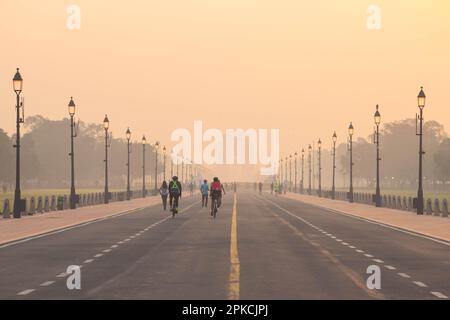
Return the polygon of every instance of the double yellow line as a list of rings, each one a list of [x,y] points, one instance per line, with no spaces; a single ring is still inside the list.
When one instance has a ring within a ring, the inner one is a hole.
[[[236,210],[237,198],[236,193],[234,193],[233,210],[232,215],[231,226],[230,249],[230,262],[231,262],[229,279],[228,296],[228,300],[238,300],[240,295],[240,265],[238,253],[237,240],[237,208]]]

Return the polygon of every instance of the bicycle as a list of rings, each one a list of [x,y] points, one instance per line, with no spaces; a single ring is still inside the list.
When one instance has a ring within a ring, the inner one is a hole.
[[[211,214],[215,220],[216,217],[216,214],[218,210],[218,197],[213,197],[212,201],[212,205]]]
[[[178,199],[175,197],[174,196],[172,203],[171,209],[172,213],[172,218],[175,218],[175,216],[178,212]]]

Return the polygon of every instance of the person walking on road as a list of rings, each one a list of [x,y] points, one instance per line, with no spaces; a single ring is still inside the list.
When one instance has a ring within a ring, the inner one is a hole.
[[[178,206],[179,198],[181,198],[182,192],[182,188],[181,184],[178,180],[178,176],[173,176],[172,179],[169,184],[169,202],[171,210],[173,214],[174,215],[178,213]]]
[[[163,205],[163,209],[165,212],[167,204],[167,199],[169,194],[169,190],[167,182],[164,180],[159,190],[160,195],[161,195]]]
[[[263,184],[262,182],[259,182],[258,186],[259,188],[259,194],[262,194]]]
[[[202,197],[202,207],[207,207],[208,202],[209,186],[206,179],[205,179],[201,185],[200,188],[201,193]]]

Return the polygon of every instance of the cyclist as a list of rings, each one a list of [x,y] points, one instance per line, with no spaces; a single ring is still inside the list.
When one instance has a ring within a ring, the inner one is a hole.
[[[172,179],[169,184],[169,201],[172,213],[177,215],[178,211],[178,201],[182,194],[182,188],[177,176],[173,176]]]
[[[201,193],[202,197],[202,207],[207,207],[208,201],[209,186],[206,179],[205,179],[201,185],[200,188]]]
[[[219,203],[221,196],[222,190],[223,188],[218,178],[219,177],[214,177],[210,187],[211,207],[211,216],[215,215],[214,208],[215,210],[214,205],[215,201],[217,201],[217,207],[219,207]]]

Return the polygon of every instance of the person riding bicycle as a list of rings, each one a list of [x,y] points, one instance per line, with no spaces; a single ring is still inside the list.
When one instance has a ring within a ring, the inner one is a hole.
[[[215,214],[214,213],[214,206],[216,200],[217,202],[217,207],[219,207],[219,203],[222,193],[223,187],[220,182],[218,178],[219,177],[214,177],[210,187],[211,207],[211,215]]]
[[[202,207],[207,207],[208,202],[209,186],[206,179],[205,179],[201,185],[200,188],[201,193],[202,197]]]
[[[171,210],[174,214],[178,213],[178,201],[180,197],[181,199],[182,189],[181,184],[178,180],[178,176],[173,176],[172,179],[169,184],[169,201],[171,209]]]

